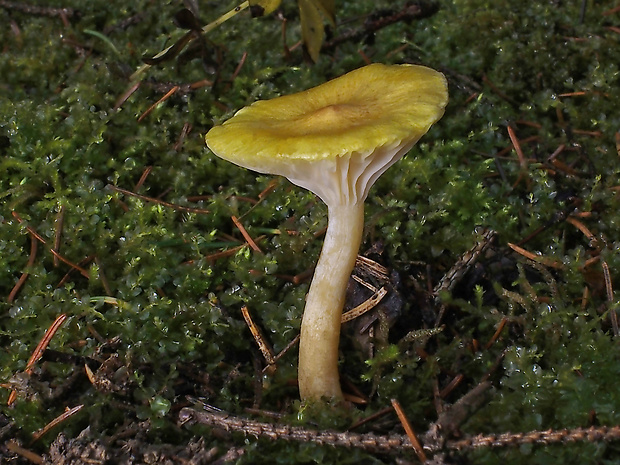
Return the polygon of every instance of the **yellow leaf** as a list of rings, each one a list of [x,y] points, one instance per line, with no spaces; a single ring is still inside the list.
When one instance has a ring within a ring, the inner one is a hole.
[[[252,16],[256,17],[260,16],[264,16],[269,14],[276,10],[280,5],[282,0],[249,0],[250,9]]]
[[[325,16],[331,25],[335,27],[335,0],[314,0],[324,16]]]
[[[317,61],[324,38],[324,34],[323,19],[321,15],[323,8],[319,6],[319,0],[299,0],[300,16],[302,32],[302,37],[311,59],[315,62]],[[331,0],[326,0],[326,3],[330,3]]]

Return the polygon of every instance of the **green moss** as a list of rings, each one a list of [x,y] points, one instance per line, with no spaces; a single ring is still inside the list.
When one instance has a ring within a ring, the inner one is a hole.
[[[498,9],[483,0],[457,0],[443,4],[436,15],[418,22],[393,24],[362,43],[345,43],[308,67],[297,48],[286,61],[281,42],[281,21],[274,16],[254,20],[243,14],[213,32],[196,58],[151,69],[142,86],[116,109],[115,105],[130,86],[127,76],[141,64],[141,55],[153,55],[185,33],[172,24],[177,3],[119,5],[109,2],[62,2],[80,11],[69,22],[0,8],[1,38],[0,129],[0,383],[11,383],[52,321],[63,312],[70,317],[51,341],[50,348],[80,361],[39,361],[29,391],[38,395],[0,409],[16,425],[11,433],[28,443],[31,434],[71,406],[85,404],[84,412],[59,427],[74,437],[89,423],[94,434],[113,435],[122,425],[130,404],[131,419],[152,421],[151,442],[182,440],[186,437],[174,424],[174,415],[190,395],[236,414],[255,404],[296,417],[295,349],[282,358],[274,375],[257,374],[261,360],[239,308],[246,304],[277,353],[296,336],[308,282],[293,284],[289,278],[312,269],[320,250],[326,209],[315,197],[283,180],[248,172],[217,159],[204,146],[203,133],[247,103],[305,89],[365,63],[358,49],[377,62],[420,62],[444,71],[450,82],[451,101],[442,121],[370,191],[364,248],[383,242],[386,264],[400,274],[405,307],[391,335],[372,360],[354,348],[350,334],[343,336],[341,372],[372,398],[356,415],[379,411],[397,397],[419,433],[437,418],[432,390],[463,374],[463,381],[442,400],[451,404],[488,374],[497,391],[489,403],[469,417],[461,430],[468,435],[619,424],[620,396],[613,390],[620,368],[617,343],[611,334],[609,311],[618,305],[607,301],[602,262],[609,268],[612,287],[617,287],[620,266],[619,161],[616,144],[620,118],[615,97],[620,79],[617,34],[610,28],[616,16],[602,16],[611,3],[589,4],[582,24],[578,4],[520,3]],[[416,344],[398,342],[405,333],[423,328],[427,279],[433,286],[472,244],[477,225],[492,228],[499,233],[494,248],[452,292],[441,296],[447,307],[444,330],[429,339],[422,358]],[[468,451],[465,458],[477,463],[574,463],[613,463],[620,456],[614,443],[577,444]],[[362,452],[260,439],[248,441],[241,462],[313,463],[391,463],[391,459]],[[113,353],[121,362],[111,375],[119,391],[97,390],[83,374],[83,360],[105,361]],[[339,3],[337,34],[363,25],[358,19],[375,9],[395,7],[388,1]],[[141,121],[137,119],[174,84],[186,84],[217,79],[217,85],[174,94]],[[562,266],[546,271],[515,255],[507,245],[527,239],[521,246]],[[174,204],[205,209],[209,213],[191,213],[110,190],[109,184]],[[284,2],[289,47],[300,38],[296,4]],[[59,253],[85,270],[88,278],[52,257],[61,210],[63,222]],[[200,12],[207,22],[234,6],[234,2],[207,2]],[[230,219],[238,216],[263,253],[251,251]],[[574,211],[595,236],[595,243],[562,218]],[[513,128],[528,161],[522,166],[511,148],[508,126]],[[29,226],[44,239],[30,265]],[[489,342],[504,317],[509,320],[499,339],[485,349],[472,350]],[[237,437],[211,440],[223,450],[245,442]],[[345,428],[351,414],[323,421],[325,427]],[[8,297],[24,272],[29,276],[11,302]],[[394,417],[379,425],[386,431],[401,431]],[[56,433],[50,433],[38,447],[41,453]],[[10,390],[1,388],[0,401],[5,405]],[[215,260],[211,255],[235,248],[230,254]],[[139,189],[135,187],[148,167],[150,171]],[[246,56],[235,80],[230,77]]]

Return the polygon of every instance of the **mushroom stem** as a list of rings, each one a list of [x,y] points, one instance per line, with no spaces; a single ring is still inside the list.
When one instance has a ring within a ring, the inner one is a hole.
[[[338,370],[338,348],[342,313],[348,281],[355,263],[362,237],[364,221],[363,201],[350,205],[328,205],[328,225],[323,247],[314,274],[307,298],[302,321],[299,354],[299,368],[298,377],[301,400],[318,399],[322,397],[342,399]]]

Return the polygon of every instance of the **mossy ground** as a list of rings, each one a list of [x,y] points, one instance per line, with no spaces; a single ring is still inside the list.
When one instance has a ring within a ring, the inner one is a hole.
[[[612,1],[588,2],[583,16],[578,2],[514,2],[500,6],[481,0],[455,0],[443,3],[435,15],[420,21],[391,24],[363,42],[345,42],[309,66],[298,47],[284,57],[280,21],[275,15],[256,20],[243,13],[212,32],[191,56],[150,69],[138,90],[119,104],[143,55],[153,55],[183,34],[171,21],[182,2],[118,2],[69,0],[51,5],[77,9],[66,19],[0,7],[0,298],[0,429],[3,443],[13,438],[42,455],[60,431],[72,438],[89,425],[93,438],[130,434],[132,425],[148,420],[144,442],[181,444],[202,433],[207,447],[243,449],[239,463],[394,463],[395,458],[330,447],[216,435],[211,430],[176,427],[175,416],[189,395],[237,415],[252,407],[296,416],[295,351],[283,356],[273,376],[260,375],[261,360],[239,308],[247,305],[277,352],[297,334],[307,284],[283,279],[312,269],[322,242],[314,236],[326,226],[325,208],[314,196],[284,181],[246,171],[215,158],[204,146],[203,135],[213,125],[253,101],[302,90],[371,61],[421,63],[443,71],[450,81],[451,100],[445,116],[415,148],[379,181],[369,195],[364,249],[381,241],[386,265],[400,276],[404,309],[371,362],[343,335],[342,374],[370,399],[351,416],[362,418],[384,408],[396,397],[419,433],[437,418],[437,404],[452,404],[488,374],[495,388],[493,398],[462,425],[462,434],[513,432],[620,424],[620,353],[611,323],[620,284],[620,114],[617,94],[620,87],[620,15]],[[462,463],[618,463],[619,443],[599,442],[468,451],[453,458]],[[400,340],[407,332],[424,328],[436,309],[426,293],[473,244],[479,225],[498,232],[494,245],[448,296],[444,331],[417,345]],[[362,27],[366,15],[403,2],[338,2],[339,32]],[[68,316],[29,378],[22,374],[35,347],[51,323],[62,313]],[[32,435],[66,409],[82,404],[86,407],[31,445]],[[289,46],[300,37],[295,3],[284,1]],[[209,22],[235,5],[201,1],[201,20]],[[188,211],[117,192],[110,185],[209,213]],[[234,214],[258,241],[262,254],[247,246],[231,219]],[[140,121],[139,116],[176,84],[182,88]],[[373,426],[381,432],[401,431],[395,416]],[[512,242],[535,254],[543,264],[538,266],[509,247]],[[49,252],[57,242],[59,254],[84,269],[84,276]],[[458,376],[462,381],[440,399],[433,397]],[[344,428],[351,419],[339,417],[321,427]],[[509,126],[524,152],[521,160],[514,151]],[[102,383],[90,383],[83,365],[88,364]],[[19,391],[15,404],[6,406],[11,386]],[[190,89],[186,85],[206,80],[217,84]],[[498,338],[487,346],[501,322],[507,323]],[[31,230],[41,236],[33,253]]]

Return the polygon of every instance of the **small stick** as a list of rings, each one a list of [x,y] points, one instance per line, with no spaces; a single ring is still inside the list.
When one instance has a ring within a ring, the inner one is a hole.
[[[231,218],[236,227],[238,228],[244,238],[253,250],[259,253],[262,253],[262,251],[246,230],[237,217],[233,215]]]
[[[458,440],[452,440],[447,442],[446,447],[451,450],[471,450],[477,448],[482,448],[519,446],[525,444],[541,444],[545,445],[554,444],[563,444],[572,443],[580,441],[591,443],[598,442],[610,442],[620,440],[620,426],[615,425],[613,426],[594,426],[587,428],[581,428],[539,431],[541,430],[536,430],[523,433],[503,433],[487,435],[478,435]]]
[[[406,433],[419,460],[423,463],[427,461],[427,457],[412,428],[404,412],[397,399],[391,399],[392,405]]]
[[[71,8],[64,8],[42,7],[19,2],[4,0],[0,0],[0,7],[7,8],[5,9],[20,11],[27,14],[42,16],[47,16],[54,17],[52,16],[67,17],[72,17],[76,12]]]
[[[61,423],[69,418],[74,415],[81,410],[85,406],[82,404],[77,406],[70,409],[68,408],[60,415],[54,419],[46,425],[41,429],[34,433],[31,442],[31,444],[35,442],[39,439],[50,430]]]
[[[275,440],[282,440],[308,442],[323,445],[330,445],[350,448],[354,447],[373,452],[381,452],[385,453],[410,450],[411,446],[410,441],[407,436],[401,435],[382,436],[371,433],[359,434],[361,433],[331,431],[331,430],[320,431],[297,426],[260,422],[230,415],[226,413],[209,409],[201,411],[186,407],[181,410],[178,417],[180,425],[191,424],[198,424],[205,425],[231,432],[237,432],[256,437],[265,437]]]

